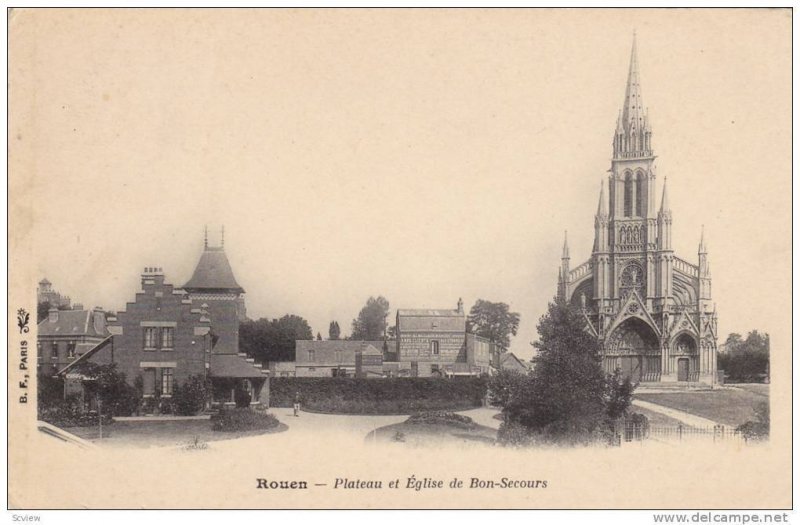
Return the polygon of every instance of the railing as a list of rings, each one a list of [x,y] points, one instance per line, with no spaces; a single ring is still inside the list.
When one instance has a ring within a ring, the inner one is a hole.
[[[649,372],[644,372],[641,377],[640,382],[659,382],[661,378],[661,371],[651,371]]]
[[[625,443],[638,442],[650,440],[672,443],[676,444],[690,442],[725,443],[746,443],[746,438],[742,433],[724,425],[717,425],[705,427],[695,427],[681,424],[675,425],[638,425],[632,422],[626,422],[617,426],[616,432],[617,444],[621,445]]]
[[[569,272],[569,281],[574,282],[581,278],[590,272],[592,268],[591,260],[586,262],[575,268]]]
[[[678,257],[674,257],[674,268],[683,273],[692,277],[699,277],[699,270],[698,266],[692,264]]]

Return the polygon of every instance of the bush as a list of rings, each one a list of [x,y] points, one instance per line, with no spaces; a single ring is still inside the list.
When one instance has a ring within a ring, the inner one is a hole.
[[[211,394],[211,385],[210,380],[201,375],[192,375],[183,384],[175,387],[172,398],[175,415],[188,416],[195,415],[204,409]]]
[[[756,420],[747,422],[738,426],[735,430],[743,435],[746,440],[762,441],[768,438],[770,431],[770,411],[768,402],[761,402],[755,408]]]
[[[302,378],[274,378],[270,380],[270,397],[272,406],[291,407],[295,396],[299,392],[303,408],[313,411],[333,413],[362,414],[406,414],[428,411],[448,411],[468,409],[481,406],[486,392],[486,382],[484,378],[469,377],[448,379],[430,378],[391,378],[373,379],[344,377]]]
[[[471,418],[466,416],[444,411],[430,411],[413,415],[407,419],[406,423],[419,424],[441,424],[466,429],[470,429],[474,428],[475,424]]]
[[[279,421],[271,414],[265,412],[253,410],[249,408],[236,408],[234,409],[223,409],[211,417],[212,427],[213,431],[232,432],[255,430],[265,430],[273,428],[279,425]]]
[[[38,414],[38,419],[60,427],[83,427],[98,426],[100,418],[96,412],[83,412],[79,411],[77,406],[67,401],[62,401],[61,404],[48,407],[40,407]],[[106,425],[113,423],[113,419],[110,414],[105,413],[102,417],[103,424]]]

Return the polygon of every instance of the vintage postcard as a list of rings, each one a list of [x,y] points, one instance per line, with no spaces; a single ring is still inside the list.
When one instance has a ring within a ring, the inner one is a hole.
[[[20,9],[9,10],[9,190],[8,505],[14,509],[761,509],[776,521],[792,505],[791,350],[792,10],[777,9]]]

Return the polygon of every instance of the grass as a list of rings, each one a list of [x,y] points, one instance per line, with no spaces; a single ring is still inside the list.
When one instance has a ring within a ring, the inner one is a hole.
[[[757,404],[768,400],[768,396],[754,392],[749,389],[730,388],[716,390],[692,392],[680,392],[641,394],[635,394],[635,398],[664,406],[716,421],[729,426],[737,426],[748,421],[755,419],[754,408]],[[640,411],[639,407],[634,407],[634,411]]]
[[[102,446],[147,448],[154,447],[185,446],[194,443],[200,443],[280,432],[287,429],[286,425],[281,424],[271,429],[240,432],[213,432],[210,420],[171,420],[169,421],[117,421],[110,425],[103,427],[103,439],[99,440],[98,427],[69,427],[64,429],[80,437],[94,442]]]

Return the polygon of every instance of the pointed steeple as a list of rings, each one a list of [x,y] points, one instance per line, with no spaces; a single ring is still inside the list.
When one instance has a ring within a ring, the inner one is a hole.
[[[204,248],[207,248],[208,246],[208,231],[207,224],[204,228]]]
[[[665,177],[663,186],[661,204],[660,209],[660,213],[665,213],[670,211],[668,196],[667,187],[667,178]]]
[[[636,35],[634,31],[630,58],[629,69],[621,115],[618,119],[614,140],[614,158],[635,158],[652,156],[652,147],[651,143],[652,133],[648,116],[643,104],[641,90]]]
[[[630,60],[628,77],[623,108],[622,120],[627,130],[633,123],[639,129],[643,128],[644,110],[643,112],[639,73],[636,34],[634,31]]]
[[[603,181],[601,179],[601,184],[600,193],[597,211],[597,216],[608,216],[608,207],[607,200],[605,194],[604,188],[605,186]]]
[[[568,259],[570,258],[569,251],[567,235],[567,231],[565,229],[564,236],[564,242],[562,252],[562,259]]]

